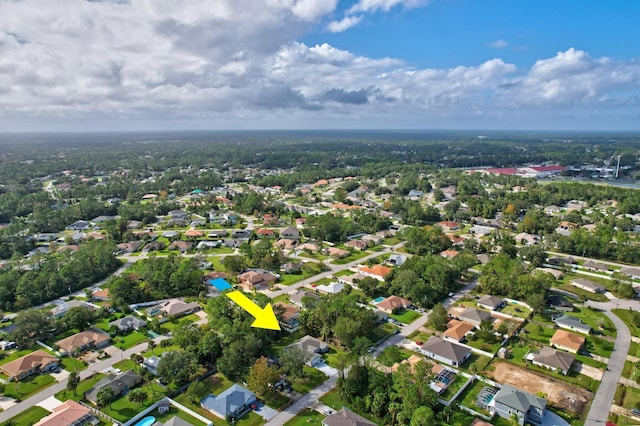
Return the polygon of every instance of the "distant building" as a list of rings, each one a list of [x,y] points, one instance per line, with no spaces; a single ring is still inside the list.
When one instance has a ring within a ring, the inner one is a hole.
[[[570,281],[571,285],[586,291],[593,293],[601,293],[605,291],[605,287],[585,278],[575,278]]]

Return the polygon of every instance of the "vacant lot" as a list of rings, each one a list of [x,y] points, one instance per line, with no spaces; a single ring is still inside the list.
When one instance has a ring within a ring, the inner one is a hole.
[[[497,361],[493,364],[495,368],[486,372],[491,378],[500,383],[506,383],[518,388],[525,390],[535,395],[541,391],[545,393],[550,404],[569,411],[577,415],[581,415],[593,395],[591,392],[574,385],[569,384],[557,379],[552,378],[540,373],[534,372],[510,363]]]

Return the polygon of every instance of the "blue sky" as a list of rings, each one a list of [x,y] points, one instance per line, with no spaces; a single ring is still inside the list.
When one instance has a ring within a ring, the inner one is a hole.
[[[61,3],[47,0],[0,0],[0,131],[217,129],[386,128],[640,130],[640,1],[550,0],[520,1],[496,0],[193,0],[187,4],[170,0],[67,0]]]

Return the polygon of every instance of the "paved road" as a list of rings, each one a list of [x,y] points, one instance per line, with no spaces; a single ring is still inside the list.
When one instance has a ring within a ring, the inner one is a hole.
[[[607,422],[609,413],[611,409],[616,389],[621,376],[630,345],[631,337],[629,330],[622,320],[610,311],[617,306],[615,302],[609,302],[601,303],[589,301],[585,305],[600,309],[610,318],[616,328],[617,332],[614,347],[607,367],[594,398],[585,422],[585,426],[601,426]]]
[[[47,388],[36,394],[0,413],[0,422],[3,422],[20,413],[34,406],[38,403],[52,396],[59,391],[66,389],[67,380],[66,379]],[[148,342],[143,342],[125,351],[121,351],[116,355],[89,365],[87,369],[80,372],[80,378],[84,379],[96,373],[106,369],[116,363],[129,358],[132,354],[146,351],[148,348]],[[153,340],[157,343],[167,338],[166,336],[160,336]]]

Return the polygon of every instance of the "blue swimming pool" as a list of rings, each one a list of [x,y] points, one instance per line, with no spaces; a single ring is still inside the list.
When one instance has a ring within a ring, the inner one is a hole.
[[[157,419],[153,416],[148,416],[146,417],[145,417],[135,424],[135,426],[150,426],[154,424],[156,420]]]
[[[383,297],[379,297],[373,300],[374,305],[375,304],[382,302],[385,298]]]
[[[219,291],[223,291],[228,289],[232,287],[227,281],[222,278],[215,278],[217,279],[210,280],[206,283],[213,286]]]

